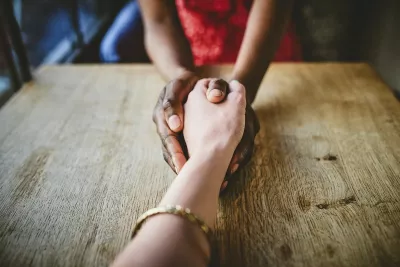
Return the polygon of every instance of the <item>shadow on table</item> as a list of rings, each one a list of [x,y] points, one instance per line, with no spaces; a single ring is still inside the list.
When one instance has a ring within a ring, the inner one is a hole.
[[[218,258],[221,266],[267,266],[271,257],[280,257],[279,261],[285,261],[291,257],[292,251],[288,245],[275,240],[277,229],[268,226],[276,225],[276,220],[291,220],[293,216],[292,211],[284,206],[284,194],[279,194],[288,182],[282,172],[287,171],[286,161],[289,155],[284,155],[285,151],[289,151],[290,144],[285,141],[279,133],[279,123],[273,113],[275,108],[266,106],[256,110],[260,123],[261,129],[256,139],[253,157],[250,163],[231,180],[231,184],[221,198],[220,211],[217,223],[215,249],[213,266],[218,266]]]

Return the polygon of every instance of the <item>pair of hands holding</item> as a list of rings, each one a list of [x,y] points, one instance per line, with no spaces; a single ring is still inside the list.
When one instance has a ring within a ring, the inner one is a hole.
[[[251,157],[254,145],[254,139],[259,130],[259,123],[254,111],[249,103],[246,103],[245,89],[243,85],[236,81],[228,83],[221,79],[200,79],[192,73],[186,72],[177,79],[171,81],[163,88],[153,113],[153,120],[157,127],[157,131],[161,139],[164,159],[177,174],[187,161],[187,156],[202,152],[202,148],[208,145],[217,148],[232,150],[233,156],[227,174],[229,175],[235,172],[238,168],[247,164]]]

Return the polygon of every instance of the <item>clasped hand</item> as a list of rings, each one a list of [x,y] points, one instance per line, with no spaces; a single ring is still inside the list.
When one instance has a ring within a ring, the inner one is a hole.
[[[240,167],[244,166],[250,160],[253,150],[255,137],[259,130],[259,123],[254,111],[249,103],[246,103],[246,91],[243,85],[236,81],[228,83],[221,79],[205,79],[199,80],[193,73],[185,73],[179,78],[170,82],[163,88],[153,113],[153,120],[157,127],[157,131],[161,139],[164,159],[177,174],[187,161],[187,157],[197,153],[203,153],[208,149],[224,149],[228,155],[233,155],[227,174],[232,174]]]

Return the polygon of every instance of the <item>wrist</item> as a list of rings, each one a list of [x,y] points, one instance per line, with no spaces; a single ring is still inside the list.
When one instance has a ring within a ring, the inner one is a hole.
[[[185,166],[187,165],[204,173],[201,177],[201,180],[207,184],[209,188],[217,188],[216,191],[217,193],[221,184],[222,183],[229,166],[231,159],[233,155],[230,151],[217,149],[212,149],[210,146],[209,148],[200,150],[193,154],[189,159]],[[189,179],[193,182],[193,176]]]
[[[235,148],[235,146],[225,143],[208,143],[207,145],[203,145],[192,153],[190,156],[191,159],[198,160],[201,158],[201,161],[212,162],[217,163],[217,165],[228,166],[231,159],[233,155]]]
[[[175,72],[175,78],[180,78],[184,77],[186,78],[197,77],[197,75],[194,69],[195,68],[179,67],[178,67]]]

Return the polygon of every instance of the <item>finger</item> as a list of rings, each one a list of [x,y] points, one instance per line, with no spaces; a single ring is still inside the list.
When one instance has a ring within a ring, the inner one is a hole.
[[[198,80],[195,85],[193,89],[193,90],[190,95],[194,93],[198,94],[200,91],[202,94],[206,94],[211,80],[213,79],[211,78],[205,78]]]
[[[218,103],[224,100],[225,97],[227,93],[227,90],[229,86],[227,82],[225,80],[221,79],[211,79],[208,86],[207,93],[207,98],[210,102],[214,103]]]
[[[167,130],[169,131],[160,134],[162,141],[162,143],[164,147],[170,156],[173,164],[173,168],[177,174],[182,168],[187,160],[183,150],[179,141],[179,136],[175,133],[171,131]]]
[[[248,104],[246,107],[246,117],[252,118],[253,123],[252,126],[253,126],[252,129],[253,130],[252,133],[254,136],[260,131],[260,124],[256,114],[253,108]]]
[[[239,160],[238,164],[243,167],[249,163],[251,159],[252,155],[254,151],[254,142],[252,142],[242,150],[239,155]]]
[[[226,188],[228,184],[228,181],[224,181],[221,185],[220,189],[220,193],[222,193]]]
[[[163,148],[163,152],[165,149],[166,154],[167,160],[166,160],[173,170],[177,173],[181,170],[183,166],[187,161],[181,145],[179,141],[180,136],[176,133],[170,130],[164,119],[162,109],[157,114],[156,119],[157,131],[159,135],[162,142]]]
[[[243,84],[236,80],[231,80],[229,84],[229,88],[231,92],[237,92],[243,94],[245,94],[245,88]]]
[[[243,138],[236,149],[233,157],[232,157],[229,169],[231,174],[235,173],[239,168],[240,167],[244,167],[250,160],[253,153],[254,147],[254,142],[247,138]]]
[[[171,89],[167,88],[165,97],[164,98],[162,104],[165,120],[167,122],[168,126],[172,131],[176,132],[180,132],[183,128],[183,107],[178,95]]]
[[[164,97],[162,101],[162,107],[164,112],[164,116],[169,128],[174,132],[178,132],[182,131],[183,127],[184,118],[183,111],[183,103],[192,89],[194,85],[198,78],[188,79],[181,78],[172,81],[166,86],[165,93]]]
[[[178,174],[185,164],[187,160],[184,153],[182,149],[179,141],[176,135],[170,135],[166,137],[164,142],[166,149],[169,153],[171,155],[171,159],[175,170]]]
[[[229,83],[229,92],[227,98],[228,102],[234,103],[236,105],[238,104],[243,107],[246,105],[246,95],[245,88],[242,84],[237,81],[234,80]]]
[[[167,87],[164,87],[161,92],[159,96],[156,104],[153,110],[152,117],[153,122],[157,125],[158,123],[158,117],[161,111],[162,103],[165,96],[166,88]]]
[[[188,149],[185,141],[183,133],[180,133],[179,137],[178,138],[179,143],[185,157],[185,159],[188,159],[189,157]]]
[[[179,173],[187,161],[186,157],[182,149],[179,141],[176,136],[172,135],[169,135],[161,140],[163,140],[163,148],[162,146],[164,159],[176,173]]]
[[[239,163],[234,163],[231,168],[231,174],[235,173],[238,169],[239,167]]]
[[[172,161],[172,159],[168,152],[166,148],[162,145],[162,149],[164,161],[167,162],[167,163],[174,172],[176,172],[175,167]]]
[[[206,90],[203,91],[206,92],[208,87],[209,87],[210,82],[214,79],[212,78],[204,78],[200,80],[196,83],[196,88],[198,84],[199,85],[203,87],[205,87]]]

